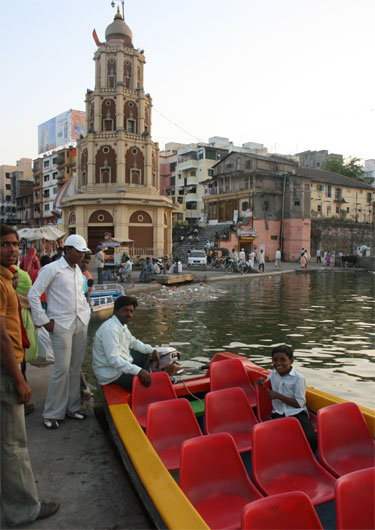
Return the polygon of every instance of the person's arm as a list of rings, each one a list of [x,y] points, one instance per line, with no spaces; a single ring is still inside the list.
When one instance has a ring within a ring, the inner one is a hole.
[[[52,270],[48,267],[43,267],[40,271],[38,276],[35,282],[32,286],[28,294],[28,298],[30,305],[35,325],[38,327],[44,326],[49,332],[53,332],[54,321],[49,319],[40,302],[40,298],[50,284],[53,280],[55,275],[54,269]]]
[[[129,373],[134,375],[138,375],[141,369],[140,367],[128,361],[121,355],[126,350],[132,348],[143,353],[140,348],[146,346],[135,338],[134,347],[131,341],[129,345],[122,342],[124,338],[122,333],[110,326],[108,326],[103,332],[102,337],[102,341],[104,352],[108,365],[112,367],[120,370],[124,373]],[[152,347],[149,348],[148,354],[152,352]],[[131,338],[133,338],[130,333],[129,334]]]
[[[288,397],[281,394],[270,389],[267,390],[267,391],[269,399],[271,400],[278,399],[283,402],[290,406],[297,408],[301,408],[298,402],[295,398]]]
[[[16,360],[12,341],[6,329],[6,322],[5,317],[1,316],[0,319],[0,330],[1,338],[0,357],[2,363],[14,381],[16,386],[16,389],[20,397],[19,402],[22,403],[27,403],[32,398],[32,390],[25,380]]]

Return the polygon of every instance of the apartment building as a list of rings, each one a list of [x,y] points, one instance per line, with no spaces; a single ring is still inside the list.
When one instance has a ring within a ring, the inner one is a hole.
[[[301,152],[296,154],[296,157],[298,157],[300,166],[303,167],[308,167],[318,169],[322,168],[325,163],[330,159],[336,159],[342,162],[344,157],[341,154],[329,153],[328,150],[312,151],[308,150],[308,151]]]

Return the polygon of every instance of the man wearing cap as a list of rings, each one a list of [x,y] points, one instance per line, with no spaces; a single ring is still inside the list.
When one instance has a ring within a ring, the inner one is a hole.
[[[85,419],[85,414],[80,411],[80,372],[86,346],[87,330],[90,317],[90,308],[83,291],[83,277],[79,265],[88,249],[84,238],[77,234],[68,236],[64,244],[64,255],[61,259],[47,265],[41,269],[37,279],[29,292],[28,296],[34,320],[36,326],[43,327],[49,332],[54,352],[55,362],[50,380],[43,414],[45,427],[49,429],[57,429],[59,425],[59,420],[63,420],[66,416],[74,419],[81,420]],[[45,291],[47,302],[47,313],[43,309],[40,302],[40,296]]]

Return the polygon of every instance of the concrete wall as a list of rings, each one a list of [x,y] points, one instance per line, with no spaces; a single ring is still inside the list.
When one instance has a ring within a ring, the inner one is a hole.
[[[314,257],[317,248],[326,249],[335,249],[337,253],[340,249],[344,254],[351,253],[355,253],[357,248],[364,244],[370,247],[373,255],[375,252],[375,234],[374,225],[369,223],[348,223],[335,221],[331,220],[311,220],[311,252]]]

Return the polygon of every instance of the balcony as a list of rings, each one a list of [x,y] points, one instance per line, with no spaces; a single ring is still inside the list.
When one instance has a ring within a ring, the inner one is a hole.
[[[199,162],[198,160],[191,159],[187,160],[184,160],[178,163],[177,170],[180,171],[184,171],[188,170],[195,169],[199,166]]]

